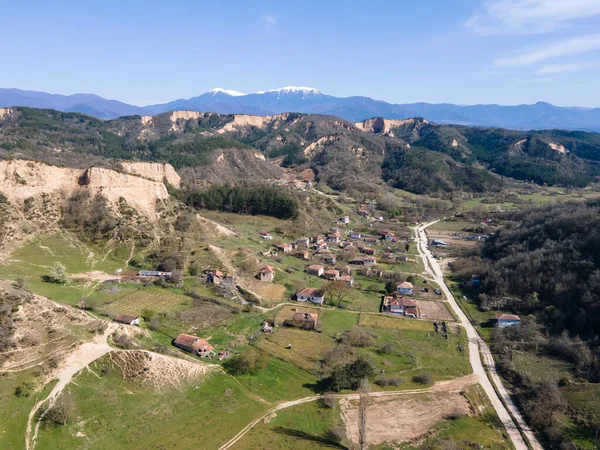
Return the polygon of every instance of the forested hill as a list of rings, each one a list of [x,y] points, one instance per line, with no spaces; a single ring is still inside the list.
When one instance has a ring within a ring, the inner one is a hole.
[[[600,335],[600,201],[583,204],[563,204],[519,213],[514,217],[520,224],[503,229],[487,242],[483,250],[484,261],[488,263],[480,295],[483,306],[498,309],[511,309],[523,315],[532,314],[555,336],[566,330],[572,336],[579,336],[583,339],[592,339]]]
[[[483,193],[502,189],[507,181],[500,176],[542,184],[581,187],[589,185],[600,177],[600,135],[592,133],[552,131],[529,132],[433,124],[423,119],[394,120],[374,119],[354,124],[334,116],[291,113],[263,116],[175,111],[153,116],[128,116],[104,122],[81,114],[21,107],[17,108],[0,108],[0,158],[30,159],[66,166],[86,167],[97,165],[117,167],[120,159],[169,162],[180,172],[185,182],[199,180],[217,183],[233,183],[243,179],[255,181],[278,179],[285,176],[283,168],[313,171],[318,182],[340,191],[367,193],[382,192],[385,183],[408,191],[449,197],[458,191]]]

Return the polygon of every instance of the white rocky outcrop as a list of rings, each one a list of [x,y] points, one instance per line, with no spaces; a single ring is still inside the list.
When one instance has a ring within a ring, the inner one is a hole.
[[[377,118],[372,118],[359,122],[355,122],[354,124],[359,130],[369,132],[376,133],[380,133],[388,135],[393,136],[391,129],[407,124],[412,124],[416,122],[415,119],[395,120],[391,119]],[[421,119],[424,123],[428,123],[425,119]]]
[[[566,154],[568,152],[563,145],[558,144],[554,143],[548,143],[549,147],[554,150],[562,154]]]
[[[285,121],[289,118],[289,113],[283,113],[270,116],[261,116],[241,114],[235,114],[233,121],[226,124],[221,128],[215,131],[219,134],[230,132],[242,127],[248,126],[252,126],[260,128],[266,127],[276,121]],[[293,125],[294,122],[286,125]]]
[[[78,190],[88,190],[91,195],[102,194],[110,203],[117,204],[122,197],[128,204],[142,214],[151,217],[155,215],[157,201],[167,199],[169,195],[163,182],[152,180],[131,174],[122,173],[104,168],[93,167],[86,170],[82,169],[65,168],[43,164],[38,162],[21,160],[5,160],[0,162],[0,191],[13,203],[21,203],[29,197],[37,198],[44,194],[54,195],[56,200],[63,200]],[[160,173],[158,166],[155,170],[146,170],[146,173]],[[170,172],[169,168],[164,168],[164,173]]]
[[[167,163],[145,162],[134,162],[128,161],[120,163],[124,171],[131,174],[136,175],[156,181],[161,182],[166,181],[174,187],[179,188],[182,180],[173,167]]]
[[[0,108],[0,118],[9,117],[14,113],[14,110],[11,108]]]

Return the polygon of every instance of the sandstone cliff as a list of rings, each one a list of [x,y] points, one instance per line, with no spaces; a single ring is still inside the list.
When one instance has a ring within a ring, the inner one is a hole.
[[[142,162],[122,162],[121,165],[124,171],[134,175],[138,175],[152,180],[162,182],[166,180],[168,183],[177,188],[180,188],[181,179],[172,166],[166,163]]]
[[[156,212],[156,203],[169,197],[167,190],[163,182],[151,180],[134,175],[126,174],[103,168],[94,167],[86,170],[56,167],[37,162],[20,160],[5,160],[0,162],[0,191],[13,203],[22,203],[29,197],[37,198],[45,194],[51,194],[60,199],[66,198],[79,189],[89,190],[92,195],[100,193],[112,203],[117,203],[122,198],[140,213],[152,218]],[[175,181],[173,175],[168,168],[152,168],[137,167],[137,163],[131,163],[133,168],[141,172],[146,171],[143,175],[152,174],[156,177],[160,175],[166,177],[166,172]]]
[[[415,123],[415,119],[398,120],[394,120],[381,118],[371,118],[373,119],[368,119],[361,122],[357,122],[354,124],[359,130],[369,132],[393,136],[393,132],[390,130],[393,128],[399,127],[403,125]],[[428,121],[423,120],[424,124]]]

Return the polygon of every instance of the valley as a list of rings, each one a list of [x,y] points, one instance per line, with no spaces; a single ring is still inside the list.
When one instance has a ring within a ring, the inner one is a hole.
[[[540,325],[562,333],[561,322],[531,302],[524,305],[511,298],[529,299],[532,294],[520,285],[507,287],[489,269],[503,250],[497,239],[512,239],[530,211],[574,210],[588,221],[600,196],[597,186],[597,136],[591,133],[517,132],[434,124],[422,119],[396,120],[376,119],[355,124],[335,117],[286,113],[266,117],[178,111],[154,116],[123,117],[104,122],[81,114],[13,107],[0,118],[0,295],[3,300],[0,312],[0,448],[192,448],[202,441],[204,448],[353,448],[359,444],[359,407],[363,380],[370,388],[366,432],[369,448],[440,449],[480,446],[496,449],[537,449],[587,430],[596,418],[582,406],[581,390],[594,391],[593,356],[568,368],[553,360],[569,405],[560,410],[566,437],[549,436],[507,365],[509,347],[512,370],[531,372],[518,356],[549,358],[557,351],[550,335],[546,355],[518,344],[517,330],[527,332],[528,314],[537,315]],[[504,329],[487,326],[499,314],[519,317],[525,324]],[[577,345],[583,355],[596,350],[566,336],[563,345]],[[591,325],[569,316],[582,339]],[[473,276],[483,277],[482,290],[473,287]],[[536,286],[544,302],[551,294]],[[588,300],[595,295],[592,278]]]

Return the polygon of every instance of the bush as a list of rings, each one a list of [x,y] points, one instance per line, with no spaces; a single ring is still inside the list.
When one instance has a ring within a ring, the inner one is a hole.
[[[462,418],[466,415],[463,411],[458,408],[456,408],[444,418],[448,419],[446,420],[454,420],[452,421],[458,420]]]
[[[433,375],[429,372],[422,372],[419,374],[414,376],[412,379],[413,382],[422,384],[427,385],[432,384],[433,382]]]
[[[369,347],[375,345],[376,341],[376,336],[372,333],[360,327],[356,327],[343,335],[342,340],[343,344],[348,344],[354,347]]]
[[[128,336],[124,334],[114,334],[113,337],[114,344],[119,348],[126,349],[132,349],[136,346],[132,339]]]
[[[262,369],[266,368],[268,361],[268,355],[261,351],[251,347],[249,347],[240,354],[233,357],[226,361],[223,366],[230,374],[234,375],[253,374]]]
[[[65,425],[71,422],[74,416],[74,405],[72,401],[61,396],[55,403],[54,405],[50,407],[41,415],[40,419],[43,424],[47,426],[54,425]]]
[[[22,382],[15,388],[14,395],[20,398],[25,398],[29,397],[34,390],[35,387],[33,383],[29,382]]]
[[[344,389],[357,389],[364,378],[372,379],[375,374],[375,370],[371,363],[361,356],[351,363],[343,366],[338,366],[334,368],[331,377],[331,381],[334,388],[338,391]]]
[[[383,377],[376,380],[375,383],[380,386],[384,387],[389,386],[399,386],[403,383],[403,379],[399,377]]]
[[[395,346],[393,342],[388,341],[382,344],[379,350],[379,353],[384,354],[393,354],[395,351]]]

